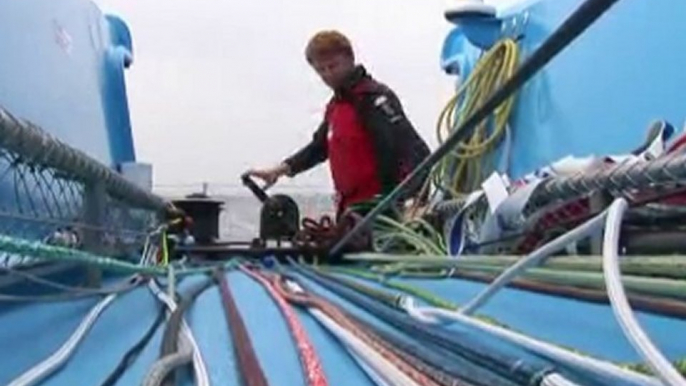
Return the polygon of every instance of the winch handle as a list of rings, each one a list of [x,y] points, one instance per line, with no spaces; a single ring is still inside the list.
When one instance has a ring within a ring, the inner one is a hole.
[[[262,203],[266,202],[269,198],[265,190],[258,186],[256,182],[247,174],[243,174],[241,177],[243,184],[249,188],[252,192]]]

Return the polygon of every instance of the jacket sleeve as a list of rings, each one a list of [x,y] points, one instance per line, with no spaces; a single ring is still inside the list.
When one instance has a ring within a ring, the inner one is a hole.
[[[324,120],[314,134],[311,142],[283,161],[288,165],[290,170],[289,175],[291,177],[308,170],[323,162],[328,158],[327,143],[328,124]]]
[[[407,134],[415,130],[405,114],[400,101],[393,91],[386,87],[381,87],[371,92],[364,93],[358,105],[359,113],[364,123],[365,128],[369,130],[375,149],[376,156],[383,193],[389,193],[400,180],[400,165],[403,161],[406,145]]]

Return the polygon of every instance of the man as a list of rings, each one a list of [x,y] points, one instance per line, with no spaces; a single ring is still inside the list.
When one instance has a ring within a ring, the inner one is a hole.
[[[350,42],[345,36],[336,31],[324,31],[317,33],[306,46],[306,57],[309,63],[334,94],[326,107],[324,119],[310,143],[278,165],[270,168],[251,170],[247,174],[263,179],[269,187],[284,175],[292,177],[310,169],[328,159],[336,193],[338,218],[354,205],[366,202],[389,192],[411,172],[431,151],[415,130],[405,115],[399,100],[390,88],[374,80],[361,65],[357,65]],[[409,198],[417,193],[417,185],[405,198]]]

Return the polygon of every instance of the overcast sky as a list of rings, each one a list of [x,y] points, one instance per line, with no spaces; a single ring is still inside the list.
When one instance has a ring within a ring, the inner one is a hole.
[[[133,34],[134,48],[134,64],[127,74],[129,97],[138,160],[154,164],[155,185],[199,184],[202,180],[217,184],[236,184],[241,172],[252,166],[267,166],[279,161],[307,142],[319,122],[329,93],[303,59],[303,49],[309,37],[319,29],[337,29],[350,36],[359,59],[373,75],[396,90],[422,136],[435,148],[435,119],[453,90],[453,80],[442,73],[439,67],[440,48],[451,25],[443,18],[444,0],[258,0],[97,0],[104,11],[119,15],[127,22]],[[325,191],[330,185],[327,166],[285,183]]]

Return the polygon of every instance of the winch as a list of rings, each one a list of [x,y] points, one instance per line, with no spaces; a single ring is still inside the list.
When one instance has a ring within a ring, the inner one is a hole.
[[[242,256],[255,258],[276,257],[298,257],[307,261],[318,257],[325,258],[330,262],[337,260],[329,252],[330,247],[356,224],[360,217],[353,212],[344,215],[336,221],[325,215],[319,220],[306,218],[301,222],[299,207],[293,198],[284,194],[268,194],[249,175],[243,175],[240,179],[262,204],[260,211],[258,236],[249,241],[225,241],[217,240],[207,243],[197,243],[193,245],[183,246],[178,250],[195,258],[208,259]],[[371,250],[371,231],[365,231],[355,237],[346,251],[357,250]]]
[[[256,197],[263,204],[260,212],[259,235],[259,240],[262,245],[266,245],[269,241],[275,241],[277,245],[284,241],[290,241],[299,232],[300,215],[298,205],[290,196],[283,194],[268,195],[264,189],[260,188],[254,180],[247,175],[243,175],[241,178],[244,185],[249,188]]]

